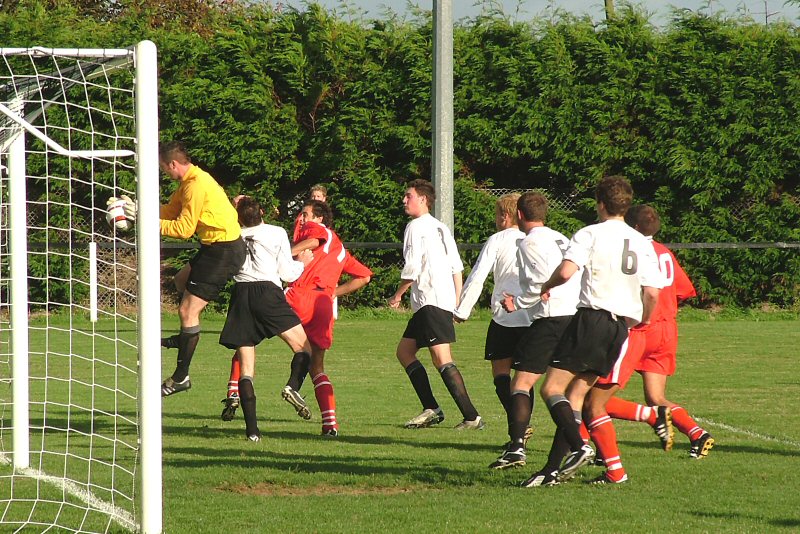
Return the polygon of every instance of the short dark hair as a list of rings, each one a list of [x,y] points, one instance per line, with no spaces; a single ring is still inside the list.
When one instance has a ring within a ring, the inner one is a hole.
[[[426,203],[429,210],[433,210],[435,202],[436,196],[435,190],[430,181],[423,179],[415,179],[407,184],[407,189],[413,188],[419,196],[424,196],[426,199]]]
[[[332,211],[329,205],[325,202],[317,200],[309,200],[304,203],[303,207],[309,206],[312,208],[312,212],[315,217],[321,217],[323,224],[327,227],[332,227],[333,219]]]
[[[252,197],[244,196],[239,199],[236,207],[240,224],[244,227],[252,227],[257,226],[263,222],[261,205]]]
[[[517,210],[521,213],[524,220],[528,222],[545,222],[548,209],[547,198],[541,193],[533,191],[529,191],[522,194],[517,201]]]
[[[632,204],[633,196],[633,191],[632,187],[626,178],[620,175],[605,176],[598,184],[596,190],[596,201],[603,203],[607,213],[612,216],[619,216],[624,215]]]
[[[656,210],[650,205],[643,204],[630,207],[625,216],[625,222],[630,226],[636,229],[645,236],[654,236],[660,229],[660,219]]]
[[[169,142],[160,144],[159,149],[159,159],[163,162],[168,163],[174,160],[182,164],[191,163],[191,158],[185,145],[182,141],[173,140]]]

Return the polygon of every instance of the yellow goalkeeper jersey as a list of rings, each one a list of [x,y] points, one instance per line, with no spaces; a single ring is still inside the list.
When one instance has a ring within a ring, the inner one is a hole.
[[[211,175],[193,164],[182,178],[178,188],[171,196],[167,204],[160,208],[160,230],[162,235],[189,240],[196,232],[202,244],[230,241],[240,238],[241,232],[237,211],[232,205],[225,192]]]

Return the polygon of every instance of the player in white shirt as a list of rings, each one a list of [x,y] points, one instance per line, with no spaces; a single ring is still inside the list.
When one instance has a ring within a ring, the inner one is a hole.
[[[505,292],[501,304],[504,309],[512,314],[524,312],[532,323],[516,346],[513,355],[514,378],[511,385],[511,410],[509,434],[510,440],[504,453],[488,467],[498,470],[526,464],[525,437],[533,409],[533,388],[540,376],[545,372],[560,338],[576,309],[580,284],[577,277],[552,291],[551,298],[545,303],[540,298],[541,287],[562,261],[564,249],[569,241],[564,235],[545,226],[547,211],[547,199],[539,192],[527,192],[520,197],[517,204],[517,214],[520,230],[526,234],[518,247],[516,256],[519,267],[518,283],[521,289],[516,293]]]
[[[495,391],[506,413],[509,432],[511,428],[511,368],[513,353],[518,341],[527,330],[530,320],[526,311],[507,313],[501,306],[504,293],[520,294],[520,280],[517,258],[518,244],[526,235],[517,227],[517,203],[520,193],[511,193],[502,196],[496,201],[495,212],[495,222],[498,232],[489,237],[485,243],[463,287],[459,304],[454,313],[455,322],[459,323],[468,319],[473,308],[482,293],[484,283],[489,273],[493,274],[494,286],[491,298],[491,306],[493,317],[488,327],[485,344],[485,360],[490,361]]]
[[[584,443],[579,430],[584,398],[599,377],[609,373],[620,354],[625,351],[628,327],[642,322],[648,323],[656,305],[663,280],[653,248],[643,236],[624,223],[624,216],[632,201],[633,189],[623,176],[611,176],[602,179],[596,189],[596,208],[600,222],[581,229],[572,238],[561,264],[541,288],[541,299],[546,302],[551,297],[553,289],[566,283],[578,270],[582,271],[578,310],[570,322],[556,349],[541,389],[541,394],[557,427],[547,466],[525,482],[528,487],[550,485],[570,479],[580,467],[591,461],[595,455],[592,447]],[[568,451],[572,451],[560,466],[553,463]]]
[[[262,223],[262,210],[257,201],[249,197],[237,197],[236,206],[242,228],[242,236],[247,246],[247,254],[244,264],[234,279],[236,283],[233,287],[229,309],[219,342],[224,346],[236,350],[240,366],[239,397],[245,420],[247,437],[252,441],[259,441],[261,435],[257,427],[256,400],[253,385],[255,361],[255,347],[264,339],[278,335],[291,349],[296,357],[306,361],[310,360],[311,348],[298,317],[287,303],[282,288],[281,280],[288,282],[296,280],[303,273],[303,262],[292,260],[291,249],[286,231],[279,227]]]
[[[403,199],[404,210],[412,219],[405,228],[403,251],[405,263],[397,291],[388,301],[390,308],[399,308],[403,294],[410,288],[410,303],[414,313],[397,347],[396,355],[407,374],[423,407],[423,412],[406,423],[406,428],[422,428],[438,424],[444,420],[444,414],[433,394],[426,370],[416,356],[419,348],[428,347],[432,361],[463,416],[463,420],[455,429],[482,429],[484,424],[468,395],[461,374],[452,358],[450,344],[456,341],[452,314],[457,305],[462,286],[462,263],[454,240],[448,228],[430,214],[435,198],[435,191],[429,181],[418,179],[409,183]]]

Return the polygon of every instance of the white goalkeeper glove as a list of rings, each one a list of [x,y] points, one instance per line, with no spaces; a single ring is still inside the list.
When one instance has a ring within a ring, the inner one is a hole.
[[[109,206],[116,202],[120,201],[124,201],[123,210],[126,218],[133,222],[136,220],[136,216],[137,206],[136,202],[127,195],[124,194],[119,197],[110,197],[107,202],[107,206]]]

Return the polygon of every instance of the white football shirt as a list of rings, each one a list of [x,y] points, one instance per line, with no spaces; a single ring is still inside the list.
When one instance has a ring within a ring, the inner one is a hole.
[[[269,281],[280,287],[282,286],[281,280],[288,282],[294,282],[302,273],[304,268],[303,263],[292,259],[290,246],[287,233],[283,228],[263,223],[257,226],[242,228],[242,237],[247,247],[247,253],[245,261],[239,272],[234,277],[235,282],[246,282]]]
[[[584,268],[582,276],[579,307],[585,307],[605,310],[617,315],[640,321],[642,316],[641,286],[661,288],[665,285],[653,246],[643,235],[620,220],[611,219],[604,222],[584,227],[574,235],[565,254],[565,258]]]
[[[427,305],[433,305],[449,312],[454,310],[456,303],[455,286],[453,280],[453,274],[463,271],[463,264],[458,253],[456,244],[449,230],[445,225],[428,213],[410,221],[405,228],[403,250],[405,263],[400,279],[412,281],[410,296],[411,307],[414,312]]]
[[[565,283],[551,290],[550,299],[546,302],[541,301],[541,287],[549,279],[553,272],[561,263],[564,257],[564,253],[569,243],[569,239],[559,232],[545,226],[532,228],[520,243],[517,255],[519,266],[519,283],[521,291],[515,299],[515,306],[528,314],[531,321],[543,318],[566,316],[572,315],[576,312],[580,290],[580,277],[576,274]]]
[[[515,227],[496,232],[486,241],[474,266],[463,287],[458,308],[454,312],[455,316],[464,320],[468,318],[475,304],[481,295],[484,283],[489,273],[493,272],[494,286],[491,298],[491,307],[494,321],[501,325],[509,327],[528,327],[531,322],[525,310],[518,310],[510,314],[502,308],[503,292],[515,295],[520,293],[520,281],[517,257],[518,244],[526,235]]]

